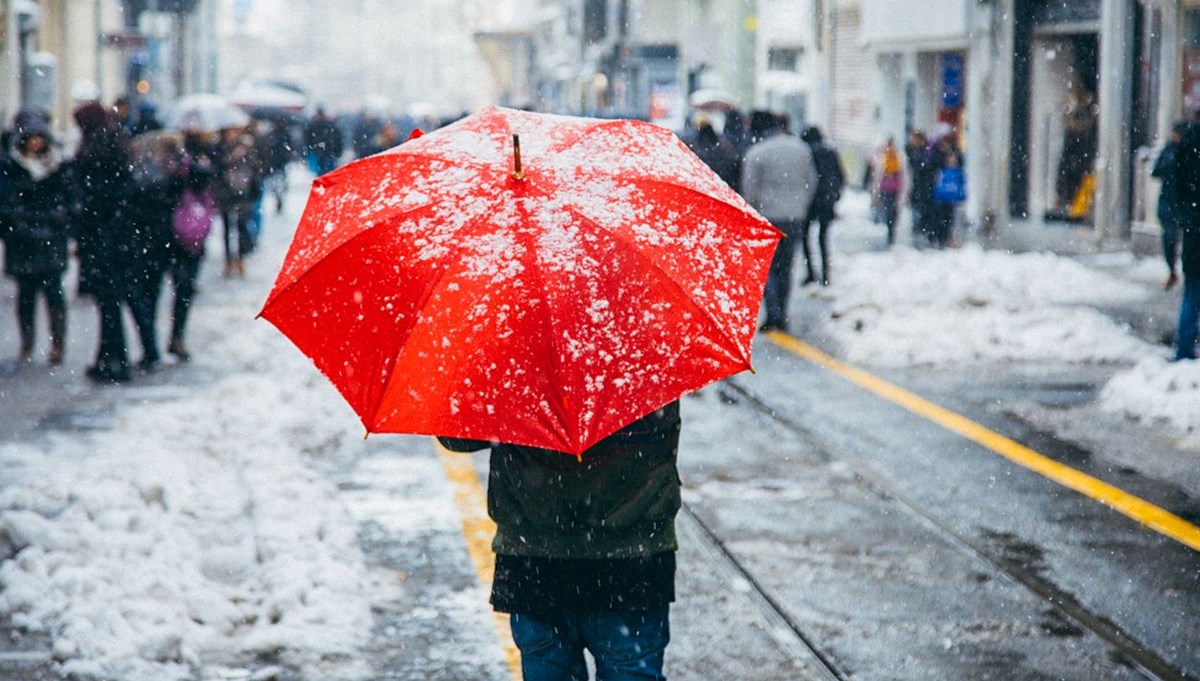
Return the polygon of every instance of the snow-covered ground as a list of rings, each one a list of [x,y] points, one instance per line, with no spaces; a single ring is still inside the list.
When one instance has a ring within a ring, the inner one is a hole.
[[[217,345],[196,353],[196,362],[222,376],[159,399],[149,390],[147,403],[120,411],[113,431],[56,435],[50,441],[0,448],[0,465],[20,478],[0,493],[0,539],[18,554],[0,567],[0,613],[12,616],[15,623],[51,632],[65,672],[127,681],[193,679],[196,668],[215,674],[223,667],[282,652],[281,660],[302,667],[324,668],[331,660],[349,673],[356,644],[366,639],[371,625],[366,576],[353,520],[336,498],[337,490],[314,470],[320,459],[336,456],[341,444],[362,439],[353,415],[297,353],[287,351],[268,324],[252,322],[253,311],[240,307],[197,311],[197,326],[223,324],[240,328]]]
[[[241,286],[209,279],[204,296],[231,291],[221,305],[197,310],[194,333],[221,339],[196,357],[197,368],[216,378],[177,390],[147,388],[142,404],[125,403],[112,430],[55,435],[49,440],[0,446],[0,463],[9,484],[0,492],[0,556],[12,556],[0,565],[0,616],[51,635],[65,672],[133,681],[248,677],[236,668],[265,656],[307,669],[307,678],[354,679],[370,677],[353,659],[372,624],[371,603],[379,591],[356,540],[356,521],[322,469],[347,454],[362,432],[358,421],[323,378],[268,323],[251,321],[271,282],[267,275]],[[979,362],[1111,362],[1116,374],[1101,396],[1105,409],[1190,434],[1200,429],[1200,363],[1167,363],[1167,349],[1148,345],[1088,307],[1092,304],[1136,300],[1147,290],[1053,255],[1016,255],[966,248],[943,252],[907,249],[838,255],[833,286],[804,293],[829,298],[833,314],[817,329],[846,361],[886,367]],[[253,266],[277,268],[287,239],[267,239]],[[880,232],[879,227],[851,219],[839,229]],[[744,436],[710,424],[704,431],[714,438]]]
[[[1167,270],[1161,260],[1120,254],[1108,258],[1102,271],[1050,253],[1017,254],[985,250],[970,244],[960,249],[922,252],[902,245],[888,251],[866,251],[836,256],[832,287],[803,289],[808,295],[828,299],[832,311],[815,332],[833,343],[841,357],[851,362],[882,367],[931,366],[960,366],[991,362],[1092,363],[1113,365],[1114,375],[1100,395],[1099,406],[1106,411],[1192,437],[1200,434],[1200,362],[1168,362],[1172,350],[1137,339],[1128,328],[1099,313],[1094,306],[1135,304],[1155,294]],[[882,226],[870,224],[865,193],[853,193],[840,204],[843,218],[834,228],[850,232],[850,239],[882,238]]]

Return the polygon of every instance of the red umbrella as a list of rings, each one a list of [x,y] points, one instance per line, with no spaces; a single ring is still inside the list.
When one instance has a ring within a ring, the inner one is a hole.
[[[292,340],[338,388],[371,432],[402,432],[497,440],[579,454],[610,433],[688,392],[750,367],[750,352],[764,280],[779,233],[690,152],[670,131],[647,123],[573,118],[493,108],[317,178],[290,250],[261,314]]]

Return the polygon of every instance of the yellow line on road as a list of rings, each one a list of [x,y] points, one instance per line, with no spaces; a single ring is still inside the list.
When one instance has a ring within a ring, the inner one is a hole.
[[[491,549],[491,540],[495,532],[495,524],[486,514],[486,495],[474,466],[471,454],[454,452],[442,447],[435,438],[434,443],[448,478],[454,490],[455,499],[462,521],[462,530],[479,582],[489,592],[494,573],[494,555]],[[493,611],[493,621],[513,681],[521,681],[520,657],[518,649],[512,639],[507,615]]]
[[[772,342],[896,404],[996,453],[1013,462],[1055,482],[1095,500],[1158,532],[1200,552],[1200,528],[1166,510],[1116,487],[1049,458],[1017,442],[871,374],[841,362],[785,333],[772,331],[766,334]]]

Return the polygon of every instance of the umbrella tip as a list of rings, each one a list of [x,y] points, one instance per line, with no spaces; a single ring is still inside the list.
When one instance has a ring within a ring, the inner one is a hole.
[[[370,434],[370,433],[369,429],[368,431],[365,431],[363,439],[365,441],[369,438]]]
[[[748,369],[752,375],[757,375],[757,371],[756,370],[752,364],[750,364],[749,366],[748,364]]]
[[[519,135],[513,133],[514,172],[512,174],[513,179],[518,180],[523,180],[525,177],[522,167],[521,161]]]

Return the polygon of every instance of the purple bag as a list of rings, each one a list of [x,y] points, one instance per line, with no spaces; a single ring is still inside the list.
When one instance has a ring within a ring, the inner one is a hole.
[[[186,188],[172,214],[172,226],[174,237],[184,250],[193,255],[203,255],[204,245],[213,225],[216,207],[213,193],[209,188],[199,193]]]

